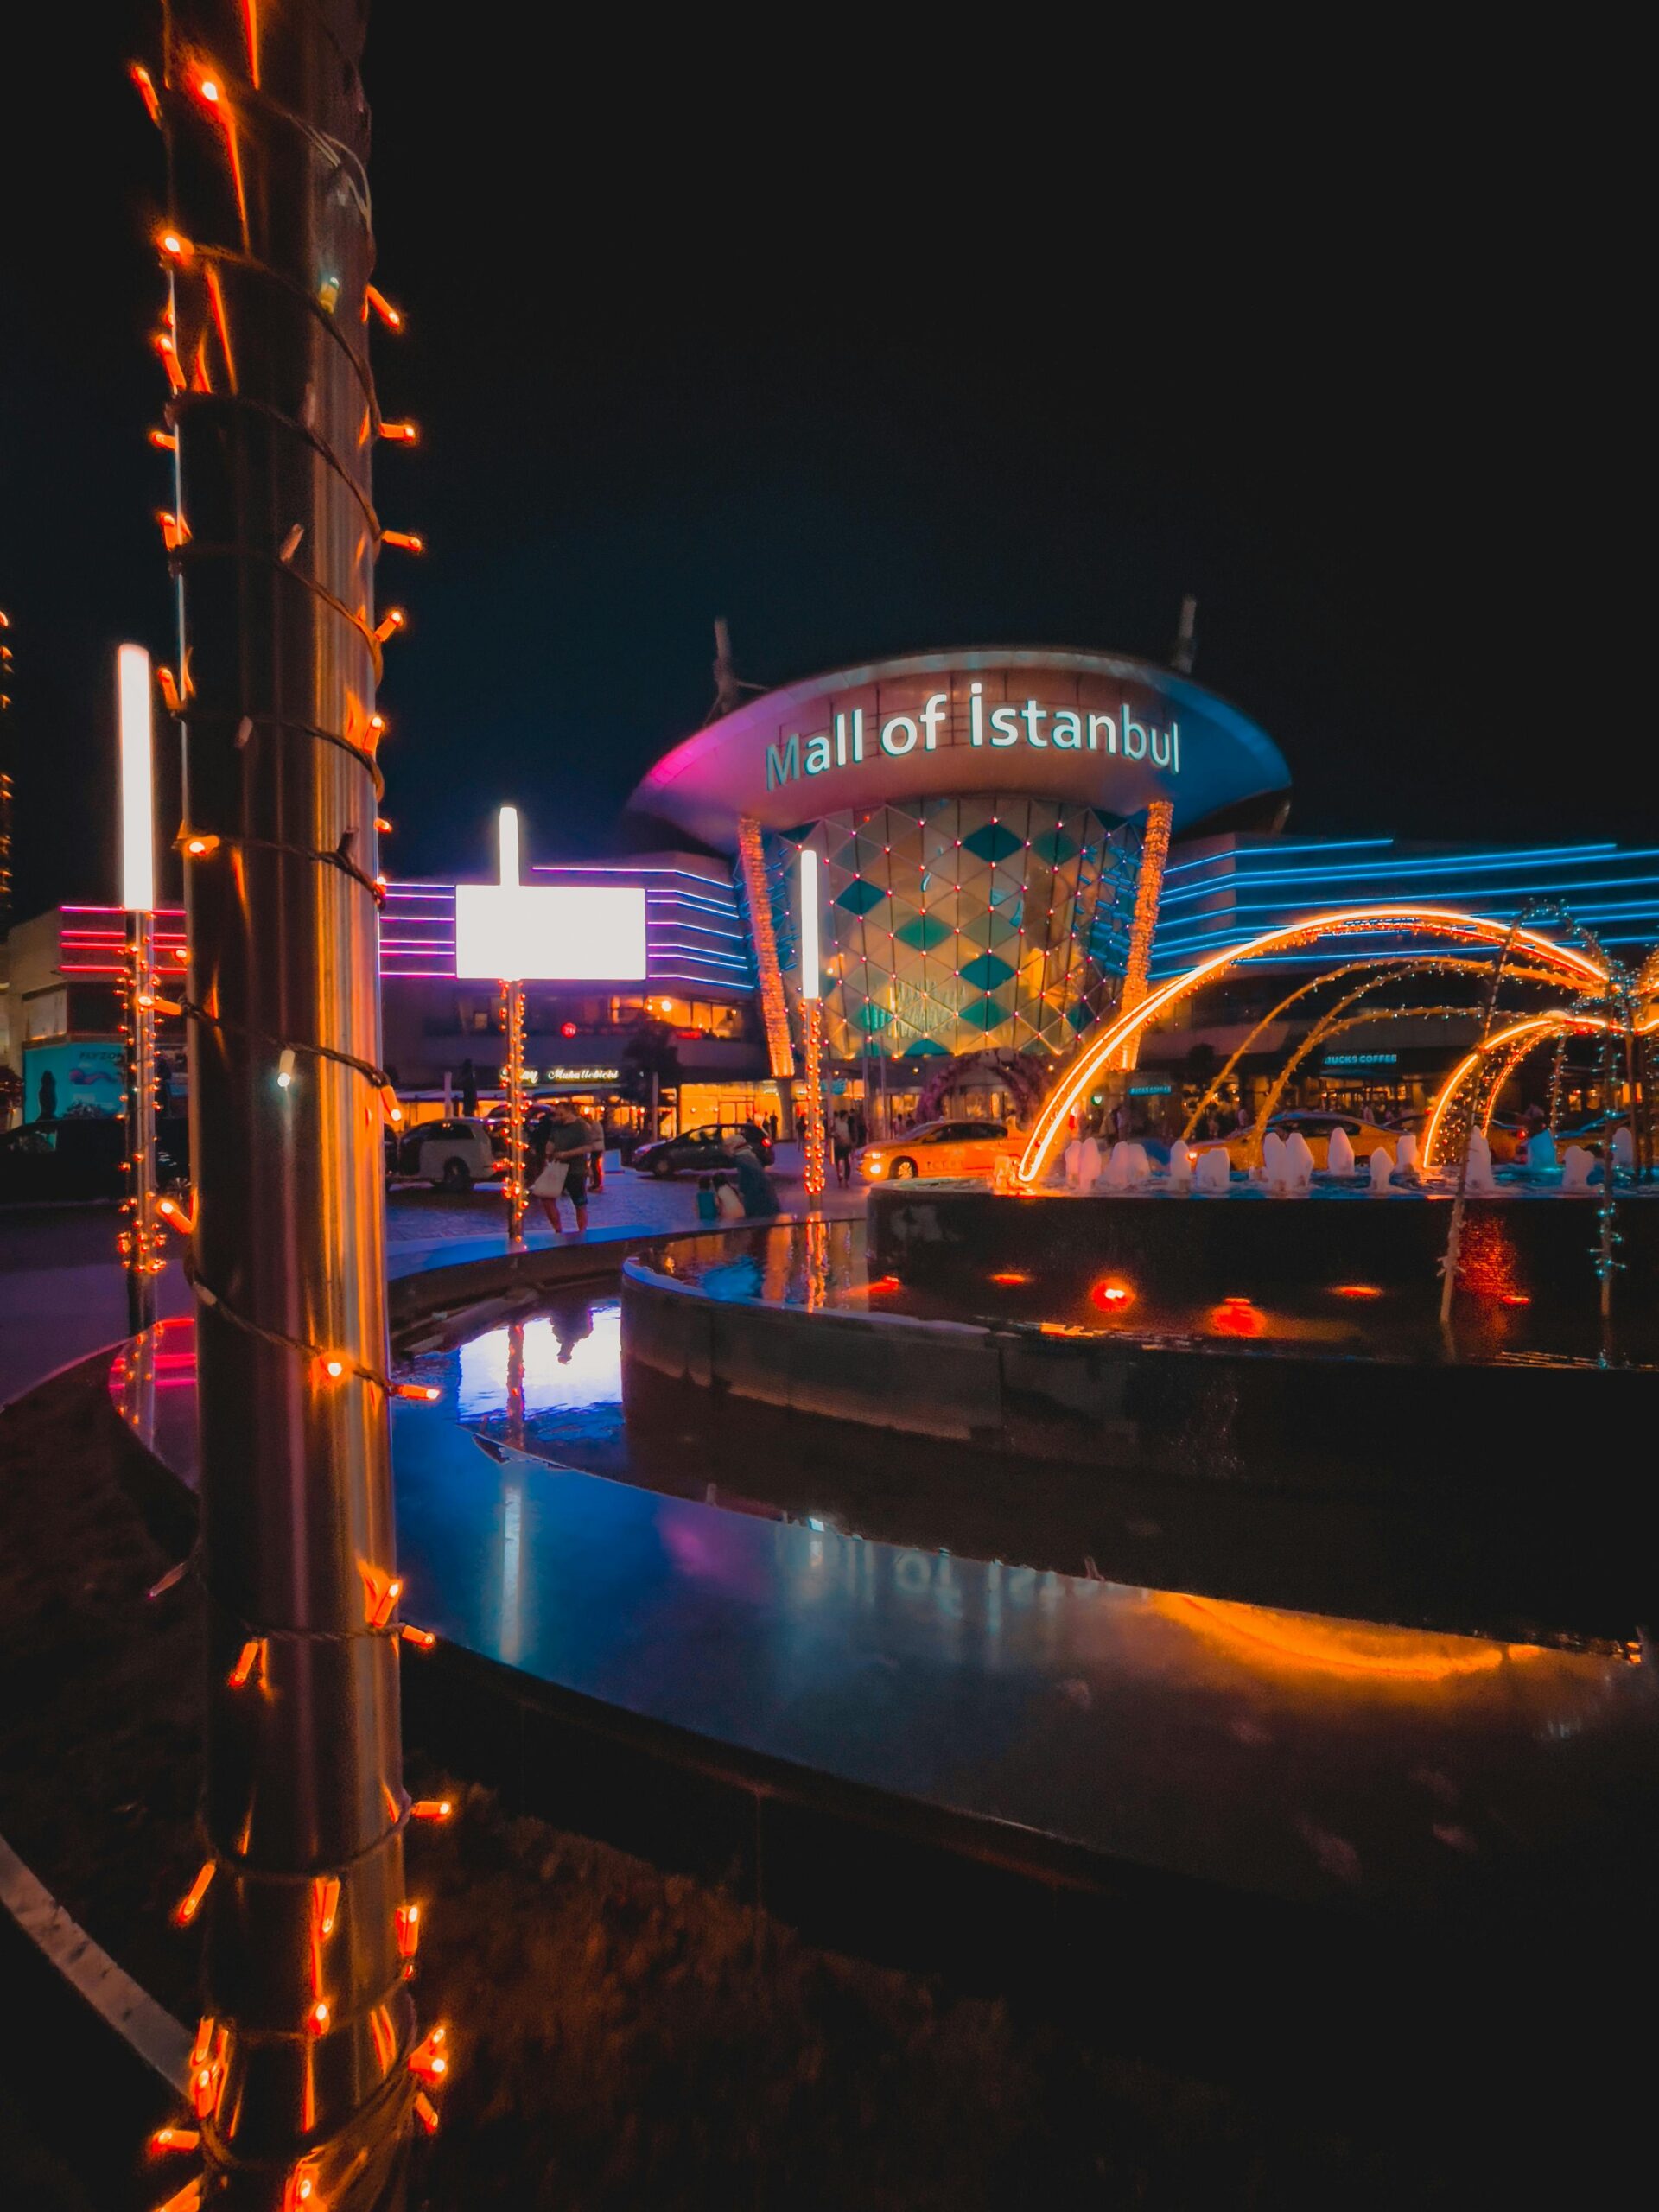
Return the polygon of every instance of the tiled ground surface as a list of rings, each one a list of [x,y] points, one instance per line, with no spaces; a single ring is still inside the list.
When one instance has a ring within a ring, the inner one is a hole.
[[[43,1376],[127,1333],[124,1283],[114,1251],[119,1215],[113,1205],[0,1208],[0,1404],[4,1404]],[[505,1234],[505,1208],[498,1185],[459,1197],[407,1186],[393,1192],[388,1203],[388,1238],[394,1265],[410,1266],[421,1249]],[[612,1156],[603,1188],[590,1206],[590,1232],[686,1228],[696,1224],[696,1179],[683,1176],[661,1182],[620,1169]],[[784,1146],[773,1179],[785,1212],[804,1205],[798,1149]],[[163,1318],[192,1310],[188,1288],[175,1262],[158,1282],[158,1306]],[[861,1212],[863,1192],[838,1193],[831,1188],[826,1211]],[[529,1243],[550,1243],[553,1233],[537,1205],[527,1226]]]

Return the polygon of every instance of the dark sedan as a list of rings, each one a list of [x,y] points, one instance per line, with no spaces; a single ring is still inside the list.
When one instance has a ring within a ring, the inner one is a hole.
[[[0,1203],[120,1198],[127,1193],[125,1123],[111,1116],[74,1116],[38,1119],[0,1137]],[[166,1117],[157,1124],[157,1184],[164,1189],[186,1179],[188,1166],[188,1123],[181,1117]]]
[[[770,1137],[753,1121],[740,1123],[709,1125],[675,1136],[640,1145],[634,1152],[631,1165],[636,1172],[661,1179],[683,1172],[712,1173],[728,1165],[728,1142],[741,1138],[766,1167],[772,1163],[773,1149]]]

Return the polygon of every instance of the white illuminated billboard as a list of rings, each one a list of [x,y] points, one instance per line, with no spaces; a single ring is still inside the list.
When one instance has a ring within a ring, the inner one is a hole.
[[[543,887],[509,882],[497,885],[460,885],[455,893],[455,974],[463,979],[641,982],[646,976],[645,896],[642,887]]]

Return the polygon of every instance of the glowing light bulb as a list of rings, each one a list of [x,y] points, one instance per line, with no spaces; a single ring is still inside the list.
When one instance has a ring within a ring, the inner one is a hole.
[[[437,1640],[435,1634],[409,1624],[402,1624],[398,1633],[402,1639],[423,1649],[435,1649]],[[431,1395],[435,1399],[438,1394],[434,1390]]]
[[[319,2037],[327,2030],[330,2016],[329,2008],[327,2001],[319,1998],[307,2012],[305,2023],[308,2033]]]
[[[345,1374],[345,1364],[339,1357],[330,1357],[324,1360],[323,1368],[325,1374],[332,1380],[340,1379]]]
[[[295,1073],[296,1053],[292,1046],[284,1046],[282,1050],[279,1058],[276,1082],[279,1088],[286,1091],[291,1085]]]
[[[189,1890],[175,1907],[173,1915],[175,1924],[181,1928],[189,1926],[196,1916],[214,1878],[217,1867],[211,1859],[203,1864]]]
[[[448,1799],[416,1801],[410,1805],[410,1813],[412,1819],[430,1822],[441,1822],[450,1818],[453,1813],[453,1804]]]
[[[399,607],[390,608],[373,632],[376,641],[381,643],[387,641],[391,636],[406,625],[407,614]]]
[[[218,105],[221,99],[221,89],[217,80],[210,76],[204,76],[199,81],[197,89],[201,99],[210,105]]]

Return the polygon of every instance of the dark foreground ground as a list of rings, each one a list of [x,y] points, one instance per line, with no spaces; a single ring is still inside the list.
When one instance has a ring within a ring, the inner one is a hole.
[[[511,1812],[459,1776],[454,1827],[410,1840],[410,1889],[427,1906],[417,1995],[422,2018],[450,2023],[457,2063],[442,2133],[421,2152],[412,2201],[446,2212],[477,2206],[868,2208],[1395,2206],[1599,2199],[1625,2099],[1618,2079],[1644,2076],[1650,1962],[1633,1958],[1606,2011],[1565,2017],[1542,1984],[1530,2018],[1468,1992],[1469,2012],[1414,2070],[1412,2018],[1378,2019],[1363,1988],[1313,2037],[1351,2050],[1356,2075],[1388,2060],[1387,2093],[1334,2098],[1298,2062],[1310,2024],[1272,2061],[1289,1991],[1270,1986],[1193,1991],[1211,2052],[1217,2003],[1235,2014],[1238,2072],[1146,2059],[1135,2048],[1141,1975],[1079,1992],[1065,2017],[819,1950],[731,1895]],[[193,1841],[200,1727],[198,1597],[189,1580],[156,1602],[143,1594],[179,1552],[134,1485],[141,1471],[104,1399],[100,1363],[64,1376],[0,1417],[0,1831],[97,1939],[181,2019],[194,2019],[196,1944],[167,1923],[200,1856]],[[145,2097],[66,2075],[48,1997],[22,2060],[0,2089],[0,2159],[13,2184],[5,2202],[76,2211],[159,2202],[169,2177],[134,2170]],[[1544,2172],[1563,2153],[1582,2190],[1555,2197]],[[1611,2099],[1594,2115],[1584,2102],[1586,2062]],[[438,1774],[412,1743],[410,1779],[427,1793]],[[9,1983],[27,1974],[9,1948],[0,1961]]]

